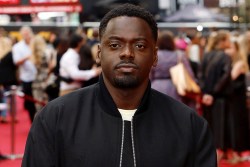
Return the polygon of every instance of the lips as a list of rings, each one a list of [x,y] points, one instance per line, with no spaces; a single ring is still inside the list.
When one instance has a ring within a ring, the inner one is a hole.
[[[121,63],[117,65],[116,68],[117,70],[125,73],[132,72],[137,69],[138,69],[138,66],[136,64],[130,63]]]

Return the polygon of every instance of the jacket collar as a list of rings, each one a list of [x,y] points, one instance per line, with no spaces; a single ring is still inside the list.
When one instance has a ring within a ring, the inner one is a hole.
[[[121,116],[118,110],[116,105],[113,100],[112,97],[109,92],[104,82],[102,75],[101,75],[99,79],[99,88],[100,90],[98,95],[99,101],[100,99],[101,107],[105,110],[103,111],[107,112],[107,113],[117,117],[121,117]],[[147,87],[147,88],[144,94],[139,106],[136,111],[135,116],[147,110],[149,102],[151,89],[151,85],[150,80]]]

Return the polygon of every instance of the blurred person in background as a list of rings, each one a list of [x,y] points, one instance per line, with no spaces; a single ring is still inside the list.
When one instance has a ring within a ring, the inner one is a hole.
[[[152,68],[151,70],[150,77],[152,83],[151,87],[155,89],[174,98],[175,99],[183,102],[183,97],[178,94],[176,88],[173,83],[171,79],[169,69],[177,64],[180,59],[184,64],[188,71],[191,75],[193,78],[193,73],[187,58],[183,52],[177,50],[175,42],[175,38],[173,33],[169,31],[165,30],[159,33],[159,38],[157,43],[158,49],[158,64],[157,66]]]
[[[69,44],[67,36],[66,37],[60,36],[61,37],[57,37],[53,43],[53,47],[55,48],[55,58],[52,57],[51,63],[50,63],[51,65],[48,78],[47,81],[47,85],[45,90],[48,96],[48,101],[50,101],[58,97],[59,96],[60,86],[60,77],[59,73],[60,65],[60,61],[62,57],[63,54],[68,50],[69,46]]]
[[[249,140],[250,142],[249,134],[249,130],[248,126],[249,124],[247,107],[246,86],[246,75],[249,71],[249,68],[247,60],[246,38],[243,34],[239,36],[233,36],[231,39],[231,47],[225,51],[231,57],[232,61],[232,67],[231,76],[232,80],[231,85],[232,93],[229,100],[230,101],[229,106],[228,114],[226,118],[227,120],[227,124],[228,128],[226,133],[229,134],[226,136],[227,140],[226,146],[228,154],[233,154],[229,158],[229,162],[233,164],[240,163],[246,157],[241,157],[241,152],[249,150]]]
[[[100,66],[96,64],[95,60],[98,52],[97,47],[99,44],[99,35],[98,28],[89,28],[86,35],[85,32],[86,31],[78,32],[81,36],[82,34],[85,41],[83,45],[81,47],[79,53],[80,57],[80,61],[79,66],[78,66],[80,70],[89,70],[93,68]],[[92,79],[82,81],[82,87],[86,87],[95,83],[98,82],[99,78],[99,74],[98,76],[91,78]],[[82,28],[81,30],[83,30]]]
[[[248,66],[250,66],[250,30],[249,30],[244,33],[244,34],[246,38],[246,47],[245,47],[247,51],[247,56]]]
[[[231,94],[231,60],[228,54],[225,53],[225,50],[231,46],[230,39],[230,33],[225,30],[220,30],[217,32],[212,32],[208,40],[207,50],[202,59],[201,68],[200,83],[203,95],[202,99],[203,107],[203,114],[204,118],[208,121],[212,129],[214,136],[216,146],[218,150],[218,161],[223,157],[225,152],[227,148],[227,140],[228,124],[227,120],[229,108],[229,98]]]
[[[86,44],[84,44],[80,49],[79,53],[80,57],[80,61],[79,66],[78,66],[80,70],[89,70],[93,68],[94,67],[98,67],[92,54],[90,46],[89,46]],[[99,76],[95,76],[97,77],[94,77],[88,80],[84,81],[82,81],[82,87],[85,87],[93,84],[97,82],[98,82],[99,78]]]
[[[69,49],[65,52],[60,61],[60,66],[59,71],[61,80],[60,85],[60,96],[62,96],[69,93],[82,87],[82,85],[81,81],[86,81],[97,76],[101,73],[101,68],[99,67],[95,67],[95,65],[92,69],[86,70],[80,70],[78,66],[79,66],[80,62],[80,57],[79,53],[81,48],[85,43],[86,42],[82,35],[77,34],[73,34],[70,38],[69,47]]]
[[[190,75],[193,79],[194,81],[198,83],[198,79],[196,77],[198,72],[193,70],[197,70],[197,64],[195,68],[193,65],[195,64],[191,62],[190,59],[188,51],[188,46],[193,43],[191,43],[192,41],[188,38],[186,34],[179,34],[175,39],[176,50],[185,56],[187,61],[188,62],[184,63],[186,68],[188,71]],[[199,94],[192,94],[190,93],[185,96],[182,96],[182,102],[195,109],[199,110],[199,109],[200,103],[199,105],[200,99]]]
[[[183,52],[183,54],[187,55],[187,48],[191,41],[190,40],[186,35],[187,34],[182,34],[177,36],[176,36],[174,40],[176,46],[176,50],[177,49],[182,52]]]
[[[2,93],[1,102],[4,103],[8,104],[8,98],[3,94],[11,89],[11,85],[16,85],[18,84],[17,77],[17,67],[14,63],[13,61],[12,48],[12,42],[10,38],[6,37],[0,37],[0,86],[2,86]],[[7,113],[8,109],[5,109],[1,111],[0,116],[0,122],[3,123],[7,123]]]
[[[195,33],[197,34],[189,35],[190,41],[190,42],[187,47],[186,50],[188,51],[186,51],[190,65],[192,69],[192,70],[194,73],[195,78],[198,79],[198,73],[201,59],[201,55],[202,51],[201,50],[200,41],[201,35],[199,33]]]
[[[51,31],[48,38],[44,38],[46,42],[46,54],[48,61],[49,75],[52,72],[56,65],[57,59],[57,47],[59,43],[59,42],[58,38],[59,39],[57,34]]]
[[[30,43],[33,37],[33,32],[31,28],[27,26],[23,26],[20,30],[20,33],[23,39],[14,45],[12,50],[14,63],[18,66],[19,66],[19,78],[21,82],[22,90],[27,97],[33,98],[32,87],[32,83],[35,79],[36,78],[37,70],[34,63],[31,60],[32,55],[32,51],[30,47]],[[29,113],[29,118],[32,123],[36,112],[36,108],[34,102],[30,100],[25,98],[24,101],[24,107]]]
[[[90,29],[92,30],[91,38],[90,36],[87,40],[87,45],[89,45],[92,49],[92,45],[93,46],[97,44],[99,44],[100,40],[99,42],[99,35],[98,28],[94,28]]]
[[[32,89],[34,98],[39,101],[45,103],[47,103],[48,99],[47,95],[45,91],[46,86],[46,82],[48,78],[49,70],[49,58],[47,54],[46,49],[47,45],[45,40],[42,36],[38,35],[35,35],[31,42],[31,46],[32,54],[31,60],[34,64],[37,70],[37,71],[36,77],[32,84]],[[41,103],[36,103],[36,110],[39,111],[43,106]]]

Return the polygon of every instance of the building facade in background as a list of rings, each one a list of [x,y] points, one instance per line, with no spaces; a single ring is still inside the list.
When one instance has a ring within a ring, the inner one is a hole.
[[[158,22],[165,22],[165,18],[174,14],[179,11],[184,9],[186,6],[191,4],[200,6],[208,9],[214,13],[219,14],[223,14],[230,17],[230,21],[236,28],[241,23],[245,23],[247,28],[248,26],[249,18],[250,0],[0,0],[0,25],[9,28],[14,25],[16,25],[11,23],[19,23],[28,22],[37,26],[41,25],[46,26],[73,26],[75,27],[86,22],[99,22],[102,17],[111,9],[123,3],[131,3],[139,5],[150,11],[155,17]]]

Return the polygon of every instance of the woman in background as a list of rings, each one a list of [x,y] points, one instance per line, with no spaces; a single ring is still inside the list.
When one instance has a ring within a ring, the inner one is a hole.
[[[157,45],[158,45],[158,63],[156,67],[152,68],[150,76],[152,89],[153,88],[176,99],[180,101],[182,101],[182,97],[178,94],[176,89],[171,79],[169,69],[177,64],[180,59],[184,64],[188,71],[191,75],[192,77],[194,76],[189,63],[187,57],[179,51],[176,50],[176,47],[173,33],[169,31],[163,31],[159,33],[159,37]]]
[[[63,37],[57,37],[54,42],[53,44],[55,49],[56,54],[55,61],[55,65],[51,70],[49,74],[49,76],[47,82],[46,92],[48,96],[48,100],[50,101],[58,97],[59,96],[60,84],[60,79],[61,81],[59,74],[60,64],[60,60],[62,57],[62,56],[67,50],[69,46],[69,42],[67,37],[66,35]]]
[[[46,54],[46,42],[44,38],[39,35],[37,35],[32,39],[31,44],[32,55],[31,59],[35,65],[37,72],[36,77],[32,84],[32,89],[35,100],[37,100],[44,103],[44,104],[47,103],[48,99],[47,95],[45,91],[47,78],[48,78],[49,68],[48,59],[49,59],[47,55]],[[42,103],[36,103],[36,108],[38,112],[43,106]]]
[[[247,51],[245,48],[246,40],[245,36],[241,35],[242,36],[233,37],[231,41],[231,48],[226,51],[230,56],[232,60],[232,67],[231,76],[232,80],[231,85],[232,93],[229,100],[230,100],[228,114],[228,128],[227,145],[228,151],[232,155],[228,162],[235,164],[241,162],[242,160],[240,153],[249,149],[249,141],[248,118],[248,114],[246,100],[247,100],[246,93],[246,75],[249,70],[247,59]]]
[[[223,30],[219,30],[221,31],[211,33],[209,38],[206,52],[203,57],[201,65],[201,78],[200,83],[203,95],[202,99],[203,107],[203,115],[210,125],[215,139],[216,149],[217,147],[218,152],[218,161],[224,156],[227,149],[227,125],[227,120],[229,108],[229,97],[231,94],[231,60],[228,54],[224,53],[226,49],[230,48],[230,32]],[[222,154],[219,153],[222,152]]]
[[[79,52],[80,57],[80,61],[79,66],[78,66],[80,70],[89,70],[93,68],[93,66],[96,66],[97,67],[96,63],[92,54],[91,49],[89,46],[90,45],[84,44],[81,48]],[[99,78],[99,76],[95,76],[97,77],[94,77],[86,81],[82,81],[82,87],[86,87],[95,83],[98,82]]]

